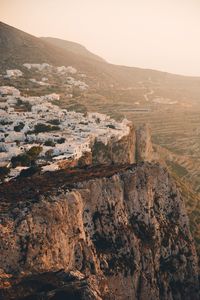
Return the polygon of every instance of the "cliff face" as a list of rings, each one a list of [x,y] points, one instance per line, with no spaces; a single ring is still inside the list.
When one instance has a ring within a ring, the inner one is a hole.
[[[120,139],[116,141],[115,139],[111,140],[109,140],[107,144],[104,144],[103,142],[96,140],[95,141],[92,148],[92,164],[94,165],[107,164],[107,165],[112,164],[123,164],[128,163],[130,164],[135,162],[135,151],[136,142],[135,131],[133,125],[130,125],[130,127],[129,134],[124,136]]]
[[[70,186],[66,184],[45,194],[41,192],[40,198],[26,199],[19,198],[16,204],[7,203],[7,208],[1,216],[0,245],[1,287],[8,287],[2,290],[5,299],[18,299],[11,296],[16,290],[16,284],[21,285],[21,292],[24,288],[23,280],[30,276],[47,272],[53,272],[64,269],[67,275],[72,270],[78,271],[90,278],[94,278],[96,285],[96,296],[90,299],[115,299],[119,300],[132,299],[198,299],[198,279],[197,260],[194,245],[190,233],[184,206],[174,184],[166,171],[158,165],[146,164],[130,166],[119,173],[119,170],[108,177],[90,177],[87,181],[87,173],[83,179]],[[30,288],[26,294],[31,295],[34,290]]]
[[[151,130],[148,124],[144,124],[144,125],[137,128],[136,133],[136,158],[138,162],[143,161],[152,161],[153,155],[153,148],[151,138]]]
[[[153,148],[151,138],[151,131],[150,127],[146,124],[135,129],[132,124],[130,126],[130,130],[128,135],[126,135],[117,141],[115,139],[111,140],[106,144],[100,141],[96,140],[95,141],[92,148],[92,156],[91,165],[97,165],[104,164],[102,165],[117,164],[122,164],[138,162],[145,161],[149,161],[149,162],[153,160]]]

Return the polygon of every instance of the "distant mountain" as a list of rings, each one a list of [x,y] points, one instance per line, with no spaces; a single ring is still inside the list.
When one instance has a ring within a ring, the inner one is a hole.
[[[140,86],[141,82],[150,82],[150,84],[158,84],[163,88],[168,90],[172,89],[173,94],[175,89],[184,89],[184,93],[191,94],[199,95],[200,89],[200,78],[196,77],[189,77],[171,74],[154,70],[131,67],[116,65],[108,63],[98,56],[92,53],[82,46],[76,43],[53,38],[38,38],[6,24],[1,22],[0,23],[0,67],[1,71],[11,68],[22,68],[22,63],[41,63],[45,62],[54,65],[59,66],[63,65],[67,66],[71,65],[78,69],[81,72],[85,73],[90,80],[90,87],[94,87],[100,89],[107,89],[113,86],[116,88],[127,88]]]
[[[20,67],[24,63],[28,62],[35,63],[40,63],[45,62],[57,65],[70,65],[79,66],[83,68],[83,69],[87,69],[89,64],[84,57],[82,57],[74,52],[66,49],[62,49],[53,45],[41,39],[26,33],[13,27],[6,24],[0,22],[0,53],[1,57],[0,66],[2,70],[8,69],[10,67]]]
[[[105,60],[89,51],[85,47],[80,44],[70,41],[68,41],[56,38],[48,37],[41,37],[42,40],[51,44],[54,46],[73,52],[75,54],[76,54],[86,57],[84,58],[93,59],[101,62],[105,62]]]
[[[163,72],[152,70],[115,65],[108,63],[96,55],[87,50],[86,48],[78,44],[53,38],[38,38],[15,28],[4,23],[0,22],[0,56],[1,54],[0,67],[2,71],[12,67],[21,67],[22,64],[27,62],[38,63],[45,62],[56,65],[71,65],[86,73],[94,79],[98,85],[106,86],[112,84],[119,86],[129,86],[135,84],[139,81],[143,81],[149,79],[163,81],[176,80],[185,82],[188,77],[174,75]],[[198,85],[200,81],[198,80]]]

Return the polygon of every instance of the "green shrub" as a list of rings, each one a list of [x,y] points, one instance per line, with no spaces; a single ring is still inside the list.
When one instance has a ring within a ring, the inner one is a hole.
[[[11,160],[12,165],[14,168],[18,166],[30,166],[34,164],[35,162],[35,161],[43,149],[41,146],[33,146],[25,153],[21,154],[17,156],[12,157]]]
[[[56,144],[52,141],[50,140],[46,140],[48,141],[45,141],[44,145],[47,146],[49,146],[54,147],[55,145]]]
[[[41,123],[39,123],[35,125],[34,129],[34,133],[48,132],[51,131],[60,130],[60,127],[58,126],[54,126],[48,125]]]
[[[15,127],[14,125],[14,130],[17,132],[19,132],[24,128],[25,124],[21,122],[17,125]]]
[[[30,148],[27,152],[27,154],[30,158],[35,159],[37,158],[42,151],[44,149],[40,146],[34,146]]]
[[[54,125],[59,125],[60,123],[59,119],[52,119],[54,120],[49,120],[47,123]]]
[[[30,156],[29,156],[25,153],[26,154],[21,154],[17,156],[12,157],[11,160],[12,165],[15,169],[18,166],[30,166],[31,164],[31,160]]]
[[[46,151],[45,155],[47,159],[51,159],[53,155],[53,149],[50,149]]]
[[[27,101],[25,101],[25,102],[20,99],[17,99],[17,101],[16,106],[19,107],[23,108],[25,111],[31,111],[32,107],[32,105]]]
[[[13,123],[12,121],[0,120],[0,125],[9,125]]]
[[[16,106],[20,106],[23,105],[23,101],[22,100],[18,98],[17,101]]]
[[[61,144],[65,142],[65,138],[61,137],[63,138],[58,139],[57,142],[57,143]]]

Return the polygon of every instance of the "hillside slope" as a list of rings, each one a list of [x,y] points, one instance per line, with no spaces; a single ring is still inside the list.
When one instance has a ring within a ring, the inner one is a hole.
[[[0,66],[2,70],[5,70],[12,67],[20,67],[24,63],[30,62],[35,63],[41,63],[46,62],[55,65],[72,65],[95,79],[96,86],[105,87],[109,87],[111,83],[119,87],[128,87],[132,85],[138,84],[139,81],[144,81],[150,78],[155,81],[160,81],[166,84],[166,83],[170,82],[172,85],[177,84],[182,87],[190,86],[197,87],[200,82],[200,78],[193,78],[170,74],[169,73],[152,70],[121,66],[110,64],[100,59],[95,59],[98,57],[89,53],[81,46],[74,46],[74,43],[52,39],[40,39],[6,24],[0,22],[0,49],[1,57]]]
[[[64,50],[58,47],[53,46],[40,39],[8,25],[0,22],[0,46],[1,60],[0,65],[2,70],[6,70],[10,67],[21,67],[22,64],[27,62],[34,63],[41,63],[45,62],[57,65],[79,65],[86,69],[88,64],[85,60],[85,57],[81,57],[71,51]]]
[[[51,37],[41,37],[42,40],[47,42],[57,47],[67,50],[84,57],[89,59],[93,59],[101,62],[105,62],[105,60],[98,56],[94,54],[80,44],[73,42]]]

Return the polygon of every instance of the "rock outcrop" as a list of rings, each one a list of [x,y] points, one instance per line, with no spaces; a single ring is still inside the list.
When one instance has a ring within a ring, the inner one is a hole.
[[[152,161],[153,157],[153,148],[151,138],[151,130],[148,124],[144,124],[144,125],[137,128],[136,133],[136,158],[137,162],[144,161]]]
[[[157,164],[144,163],[114,170],[109,175],[101,177],[97,168],[83,171],[79,181],[69,182],[64,176],[60,187],[50,188],[43,192],[38,184],[39,197],[32,197],[15,193],[16,201],[11,203],[6,193],[1,201],[2,210],[0,227],[0,263],[1,293],[9,299],[23,299],[23,293],[17,298],[12,298],[13,292],[22,285],[32,276],[42,276],[44,272],[53,273],[63,269],[67,275],[71,271],[80,272],[90,281],[95,279],[96,298],[90,299],[114,299],[118,300],[135,299],[169,300],[176,299],[199,299],[198,271],[196,254],[188,223],[183,202],[172,180],[164,169]],[[36,288],[31,288],[31,284],[28,295],[40,292]],[[11,191],[11,185],[5,183],[4,188],[8,187]],[[92,293],[86,283],[86,291]],[[59,181],[59,177],[55,174],[55,178]],[[76,299],[86,299],[82,296]],[[17,181],[12,183],[17,186]],[[92,176],[92,170],[96,175]],[[55,297],[50,299],[60,299]]]
[[[118,140],[114,139],[110,139],[107,144],[103,143],[103,142],[96,139],[92,147],[92,163],[93,165],[97,165],[122,164],[126,164],[126,163],[130,164],[135,162],[135,149],[136,143],[135,130],[132,124],[129,125],[130,128],[129,133]]]

